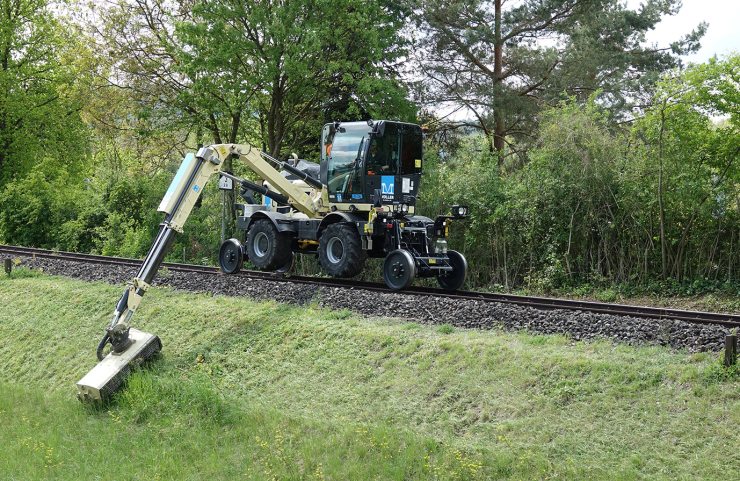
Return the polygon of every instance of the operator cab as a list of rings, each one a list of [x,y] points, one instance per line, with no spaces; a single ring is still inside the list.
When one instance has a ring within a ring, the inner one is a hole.
[[[329,201],[333,203],[364,204],[375,204],[375,191],[381,193],[381,204],[390,205],[395,203],[413,206],[417,195],[422,163],[422,130],[418,125],[391,121],[348,122],[327,124],[323,127],[322,136],[320,179],[323,184],[328,186]]]

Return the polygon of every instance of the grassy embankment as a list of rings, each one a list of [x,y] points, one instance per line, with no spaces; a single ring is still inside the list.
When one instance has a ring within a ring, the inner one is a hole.
[[[677,353],[661,348],[614,346],[610,342],[574,343],[564,337],[456,330],[447,326],[427,326],[386,319],[362,319],[349,312],[331,312],[314,307],[302,308],[156,289],[148,294],[135,321],[136,327],[161,336],[165,351],[147,370],[136,374],[112,402],[98,409],[83,406],[74,398],[75,382],[95,365],[95,347],[122,287],[16,273],[12,276],[0,275],[0,472],[3,480],[78,479],[134,480],[191,479],[721,479],[740,468],[740,399],[736,374],[719,367],[714,355]]]

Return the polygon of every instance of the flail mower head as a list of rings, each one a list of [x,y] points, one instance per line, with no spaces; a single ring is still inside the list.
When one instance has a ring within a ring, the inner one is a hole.
[[[129,339],[133,341],[127,349],[121,353],[111,352],[77,383],[78,391],[77,395],[80,401],[97,401],[108,397],[121,386],[128,375],[136,368],[149,359],[162,348],[161,341],[157,336],[129,328]]]

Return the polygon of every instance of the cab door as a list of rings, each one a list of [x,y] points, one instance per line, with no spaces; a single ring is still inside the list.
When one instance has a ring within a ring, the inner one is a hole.
[[[380,170],[376,168],[365,169],[365,194],[368,202],[372,202],[374,193],[378,188],[381,193],[382,203],[387,205],[395,202],[413,205],[418,192],[422,161],[422,133],[419,125],[390,122],[386,122],[384,136],[377,138],[371,138],[371,143],[377,140],[378,145],[384,156],[384,168]],[[368,150],[367,158],[368,166],[372,167],[370,150]]]
[[[401,137],[398,123],[385,121],[382,137],[376,134],[371,137],[366,158],[364,191],[368,203],[375,202],[374,194],[377,189],[381,192],[381,199],[383,204],[392,204],[395,198],[395,191],[400,171],[400,165]]]

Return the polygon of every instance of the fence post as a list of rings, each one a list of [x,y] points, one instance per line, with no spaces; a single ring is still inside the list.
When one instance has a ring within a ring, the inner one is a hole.
[[[737,336],[733,334],[734,335],[727,335],[725,341],[725,358],[724,363],[726,367],[736,364],[737,354]]]

